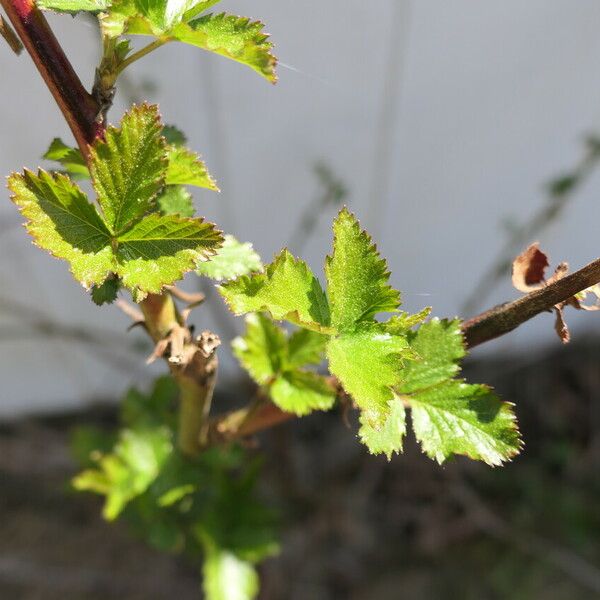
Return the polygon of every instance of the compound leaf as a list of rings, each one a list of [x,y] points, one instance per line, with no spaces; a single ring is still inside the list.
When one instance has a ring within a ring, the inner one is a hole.
[[[18,207],[27,220],[26,227],[36,244],[54,256],[68,261],[75,278],[88,288],[93,284],[101,284],[115,267],[115,262],[110,245],[110,233],[96,209],[88,200],[84,193],[66,176],[59,174],[50,174],[40,169],[37,175],[27,170],[22,174],[12,174],[7,184],[12,193],[12,200]]]
[[[254,272],[261,271],[263,266],[259,256],[253,248],[251,243],[241,243],[236,238],[231,235],[225,235],[223,245],[211,259],[212,260],[200,264],[197,270],[198,275],[205,276],[218,281],[233,279]]]
[[[219,286],[219,291],[234,314],[267,311],[277,320],[287,320],[300,326],[318,331],[325,331],[329,329],[330,316],[327,300],[318,280],[304,261],[294,258],[287,250],[283,250],[267,268],[265,272],[242,277]]]
[[[334,233],[333,252],[326,260],[325,268],[328,284],[328,292],[330,300],[332,325],[339,331],[351,331],[361,322],[373,320],[374,315],[380,312],[395,312],[400,304],[400,294],[388,284],[389,274],[386,263],[379,255],[370,237],[365,231],[361,231],[358,220],[344,207],[334,222],[333,229]]]
[[[105,140],[96,142],[91,149],[90,158],[90,169],[94,186],[108,225],[114,233],[118,233],[148,211],[155,197],[163,184],[167,164],[165,158],[165,143],[161,135],[162,129],[157,107],[148,105],[135,106],[123,117],[120,128],[109,127],[105,134]]]
[[[172,215],[163,215],[152,213],[119,236],[117,253],[118,263],[117,272],[122,278],[124,285],[131,289],[142,298],[148,293],[159,293],[162,287],[170,284],[181,278],[184,273],[195,268],[197,263],[212,256],[222,243],[222,235],[213,225],[198,218],[188,219]]]

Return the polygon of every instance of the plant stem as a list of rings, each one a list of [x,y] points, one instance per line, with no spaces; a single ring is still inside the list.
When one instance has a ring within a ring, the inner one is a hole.
[[[86,91],[60,46],[41,11],[36,7],[33,0],[0,0],[1,4],[21,41],[31,56],[37,68],[61,110],[84,156],[89,156],[88,145],[103,133],[103,124],[97,121],[99,108],[93,97]]]
[[[462,328],[466,346],[470,349],[512,331],[520,325],[539,314],[551,310],[556,304],[566,301],[574,295],[600,282],[600,258],[581,269],[544,287],[514,301],[502,304],[464,322]],[[282,411],[272,403],[263,405],[250,415],[251,406],[215,417],[210,421],[207,436],[208,443],[213,444],[227,443],[261,431],[296,418],[294,414]]]
[[[132,54],[120,63],[116,69],[114,74],[115,78],[126,68],[133,63],[165,44],[170,40],[166,39],[162,40],[158,39],[145,46],[138,51]]]
[[[600,258],[581,269],[539,290],[533,292],[514,301],[497,306],[463,323],[462,327],[467,346],[471,348],[510,332],[526,321],[543,312],[551,310],[554,305],[567,300],[577,293],[586,289],[600,282]]]
[[[192,456],[197,455],[205,444],[205,439],[208,432],[207,423],[217,374],[218,362],[215,351],[220,342],[217,336],[205,331],[193,341],[170,293],[166,292],[162,294],[149,294],[140,304],[148,333],[157,345],[164,345],[159,354],[166,356],[170,370],[180,389],[179,409],[178,446],[183,453]]]

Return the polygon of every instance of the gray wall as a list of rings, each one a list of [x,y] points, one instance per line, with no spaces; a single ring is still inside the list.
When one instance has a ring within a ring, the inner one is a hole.
[[[299,216],[318,191],[311,165],[323,159],[350,188],[349,203],[374,234],[393,271],[393,282],[403,290],[406,308],[413,310],[430,303],[439,315],[456,315],[463,301],[506,238],[501,224],[508,216],[523,220],[545,201],[542,183],[579,160],[582,135],[600,126],[600,36],[600,5],[592,0],[466,1],[403,0],[282,2],[278,0],[225,1],[222,8],[261,18],[267,23],[281,61],[279,85],[271,86],[240,65],[182,46],[170,45],[137,64],[128,77],[134,88],[149,80],[157,86],[144,97],[160,103],[166,121],[185,126],[192,146],[203,154],[223,193],[196,193],[198,209],[243,240],[252,240],[265,260],[288,241]],[[41,336],[0,304],[1,418],[31,411],[58,409],[113,396],[150,374],[130,345],[144,339],[139,333],[123,334],[128,321],[114,308],[95,308],[62,264],[34,248],[18,225],[19,218],[5,191],[0,206],[0,296],[38,307],[59,322],[99,329],[100,344],[84,344],[63,338]],[[52,136],[70,136],[27,55],[17,58],[0,44],[0,67],[2,74],[0,172],[35,166]],[[597,237],[599,177],[595,175],[577,195],[565,218],[540,237],[554,260],[568,259],[575,268],[600,255]],[[98,56],[95,28],[84,20],[58,17],[51,20],[87,84]],[[558,343],[553,337],[551,316],[544,317],[490,346],[485,351],[527,351],[533,344]],[[319,272],[330,243],[331,213],[325,215],[303,254]],[[574,333],[599,326],[597,315],[568,315]],[[507,283],[496,291],[487,305],[516,296]],[[116,121],[128,101],[122,89],[111,117]],[[199,315],[201,326],[214,322],[210,314]],[[236,368],[225,357],[225,370]]]

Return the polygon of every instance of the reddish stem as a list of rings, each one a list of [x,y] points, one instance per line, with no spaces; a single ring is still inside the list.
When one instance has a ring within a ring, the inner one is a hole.
[[[84,156],[89,154],[88,145],[103,133],[104,127],[102,121],[97,120],[100,108],[92,96],[87,92],[68,60],[49,26],[48,22],[32,0],[0,0],[0,2],[18,35],[31,57],[62,112]]]

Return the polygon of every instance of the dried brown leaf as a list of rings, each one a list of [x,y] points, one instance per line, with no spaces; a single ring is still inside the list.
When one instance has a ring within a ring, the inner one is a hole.
[[[527,293],[539,289],[545,285],[545,270],[549,265],[548,258],[546,254],[539,249],[539,243],[536,242],[532,244],[513,261],[512,270],[512,282],[514,287],[521,292]]]

